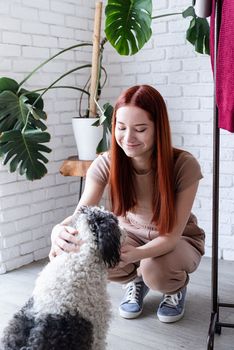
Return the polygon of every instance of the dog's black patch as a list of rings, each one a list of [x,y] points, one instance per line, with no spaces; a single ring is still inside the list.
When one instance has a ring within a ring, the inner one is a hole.
[[[33,304],[33,298],[30,298],[27,302],[14,316],[10,321],[8,325],[4,330],[0,350],[6,350],[21,349],[25,343],[25,339],[28,339],[30,331],[34,324],[34,318],[30,316],[29,310],[30,310]]]
[[[92,348],[93,338],[93,327],[91,322],[85,319],[78,314],[74,315],[70,315],[68,312],[63,315],[57,315],[45,314],[38,318],[29,317],[27,311],[32,305],[32,297],[27,304],[13,318],[5,330],[2,344],[3,346],[2,350],[78,350],[89,350]]]
[[[121,236],[121,232],[118,224],[118,220],[116,216],[112,213],[107,211],[103,211],[96,207],[92,207],[82,206],[79,211],[87,216],[88,225],[95,236],[95,240],[101,255],[102,259],[107,266],[113,268],[119,263],[120,259],[120,250],[121,244],[120,240]]]

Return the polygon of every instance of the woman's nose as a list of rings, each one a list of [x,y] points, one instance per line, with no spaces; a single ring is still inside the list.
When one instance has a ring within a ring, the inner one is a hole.
[[[131,142],[130,141],[134,140],[134,134],[129,128],[127,131],[126,129],[125,137],[125,141]]]

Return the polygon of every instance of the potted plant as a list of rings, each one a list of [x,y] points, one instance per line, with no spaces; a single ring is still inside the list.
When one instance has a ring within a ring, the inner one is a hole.
[[[46,88],[32,91],[26,90],[23,85],[35,72],[47,63],[67,51],[84,46],[92,46],[92,43],[81,43],[62,50],[35,68],[22,82],[18,83],[14,80],[6,77],[0,78],[0,157],[3,157],[3,165],[9,163],[10,172],[18,170],[21,175],[25,174],[28,180],[39,179],[45,175],[47,171],[45,164],[49,161],[44,154],[52,151],[44,144],[50,141],[50,136],[44,123],[46,119],[46,114],[42,97],[45,93],[54,88],[62,88],[56,84],[64,77],[76,71],[94,67],[93,61],[89,64],[78,66],[60,76]],[[185,18],[192,17],[186,36],[187,40],[193,44],[197,52],[204,53],[209,53],[209,26],[207,20],[196,16],[193,5],[181,13],[171,13],[152,17],[152,0],[108,0],[105,10],[106,17],[105,32],[108,40],[120,55],[132,55],[138,52],[150,38],[152,34],[151,25],[152,19],[168,16],[181,15]],[[97,153],[108,149],[108,135],[111,131],[111,118],[113,109],[111,105],[107,103],[102,109],[97,100],[103,87],[101,83],[101,72],[106,72],[102,66],[102,58],[103,50],[106,38],[98,45],[100,54],[96,66],[97,73],[93,80],[92,97],[87,87],[67,86],[65,87],[75,89],[87,95],[89,99],[99,109],[99,117],[94,121],[87,118],[96,116],[90,106],[85,116],[88,122],[96,126],[103,125],[103,137],[97,148]],[[85,142],[85,149],[88,143]]]
[[[91,77],[89,77],[85,87],[85,89],[90,79],[91,79],[91,87],[82,91],[79,106],[79,117],[73,117],[72,120],[73,131],[77,147],[80,160],[93,160],[96,156],[96,154],[106,151],[109,147],[109,136],[111,132],[111,123],[113,108],[110,103],[106,103],[102,108],[98,101],[101,95],[101,92],[105,85],[107,78],[107,74],[102,64],[102,59],[104,47],[106,40],[105,37],[98,46],[99,54],[99,59],[97,63],[92,63],[92,69],[95,65],[97,68],[97,75],[91,73]],[[82,97],[85,92],[88,96],[89,106],[86,110],[85,114],[81,114]],[[105,75],[104,80],[102,83],[101,75],[102,69]],[[94,84],[92,89],[92,80]],[[90,127],[92,126],[95,126],[99,128]],[[98,127],[102,125],[102,128]]]
[[[101,86],[102,59],[103,55],[104,46],[107,40],[105,38],[101,41],[100,33],[101,33],[102,3],[103,2],[96,2],[94,23],[93,40],[92,61],[90,81],[90,87],[89,108],[87,111],[86,118],[73,118],[72,123],[80,160],[92,160],[95,158],[96,154],[108,149],[108,136],[107,136],[111,129],[111,119],[113,107],[109,104],[106,104],[103,111],[98,102],[98,98],[103,86]],[[95,129],[90,127],[93,125],[98,126],[101,124],[103,127],[103,137],[101,138],[102,129],[100,128]],[[97,114],[97,109],[101,112],[101,116]],[[97,142],[101,139],[101,142]],[[106,79],[104,81],[105,84]]]
[[[24,83],[36,72],[46,64],[65,52],[78,48],[94,46],[94,44],[86,42],[77,44],[60,51],[56,54],[43,62],[31,72],[19,83],[12,79],[7,77],[0,78],[0,155],[3,159],[3,165],[9,164],[9,168],[11,172],[18,170],[21,175],[25,174],[27,179],[31,180],[40,179],[47,173],[46,164],[48,160],[45,154],[51,152],[51,149],[44,144],[50,141],[50,134],[46,131],[47,127],[44,122],[47,117],[44,108],[43,95],[52,89],[59,88],[68,88],[75,89],[81,93],[80,106],[84,94],[88,96],[89,105],[86,109],[85,115],[81,115],[79,119],[83,119],[93,125],[92,130],[98,130],[99,143],[96,142],[95,148],[98,153],[105,151],[109,145],[109,134],[111,131],[111,119],[113,108],[108,102],[102,107],[99,105],[98,100],[106,80],[106,72],[102,64],[102,58],[104,47],[106,40],[104,39],[98,44],[98,52],[96,70],[96,75],[93,80],[94,87],[92,91],[88,88],[88,83],[84,86],[65,86],[57,85],[65,76],[81,70],[92,68],[94,62],[87,64],[78,66],[61,75],[46,88],[29,91],[23,87]],[[99,111],[90,108],[91,99]],[[86,139],[85,148],[86,150],[91,140],[87,143],[87,134],[85,131]],[[102,72],[105,72],[104,83],[102,81]],[[97,128],[93,126],[103,126],[101,128]],[[89,119],[91,112],[93,118]],[[90,153],[95,153],[95,150]]]
[[[63,74],[46,88],[29,91],[22,86],[37,70],[56,57],[66,51],[82,46],[88,46],[93,45],[88,43],[82,43],[61,51],[40,65],[23,80],[19,83],[12,79],[7,77],[0,78],[0,155],[3,159],[3,165],[9,164],[9,168],[12,173],[18,169],[20,175],[25,174],[27,179],[31,180],[40,179],[47,173],[46,164],[48,160],[45,154],[51,152],[51,149],[45,145],[50,139],[50,134],[46,131],[47,127],[44,122],[47,117],[44,108],[43,96],[48,91],[55,88],[70,88],[75,89],[90,97],[90,92],[86,89],[82,87],[72,86],[57,86],[56,84],[67,75],[75,71],[91,68],[91,64],[81,65]],[[98,131],[99,140],[99,144],[96,143],[95,148],[97,147],[97,152],[104,152],[108,147],[108,134],[111,129],[111,124],[112,106],[108,103],[101,108],[97,101],[99,112],[97,119],[88,119],[89,111],[87,107],[86,115],[81,115],[92,124],[96,126],[102,125],[103,128]],[[99,89],[99,94],[97,100],[100,95],[101,89]],[[100,88],[104,87],[99,84]],[[86,148],[88,146],[86,141]]]

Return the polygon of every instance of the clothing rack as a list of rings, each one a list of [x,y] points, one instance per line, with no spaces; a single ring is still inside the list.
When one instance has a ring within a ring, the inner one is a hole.
[[[214,49],[214,98],[213,141],[213,192],[212,215],[212,284],[211,288],[212,306],[207,342],[207,350],[212,350],[214,347],[215,333],[220,335],[221,333],[222,327],[234,328],[234,323],[220,322],[220,308],[234,308],[234,304],[222,302],[219,301],[218,292],[218,247],[219,225],[219,174],[220,152],[220,131],[218,124],[219,113],[217,108],[215,95],[216,87],[216,61],[217,55],[222,12],[222,6],[223,0],[216,0],[215,18],[216,28],[214,42],[215,40]]]

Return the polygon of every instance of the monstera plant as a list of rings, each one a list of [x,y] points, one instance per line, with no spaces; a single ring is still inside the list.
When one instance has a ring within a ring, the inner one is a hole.
[[[195,47],[195,51],[202,53],[209,54],[209,25],[206,19],[197,17],[193,6],[189,7],[182,12],[176,12],[154,16],[152,16],[153,4],[153,0],[108,0],[105,12],[106,16],[105,31],[107,39],[120,55],[134,55],[148,42],[152,35],[151,25],[153,20],[165,17],[182,15],[184,18],[191,17],[190,23],[186,33],[186,39]]]
[[[30,73],[19,83],[12,79],[7,77],[0,78],[0,157],[3,158],[3,165],[9,164],[10,173],[18,170],[20,175],[25,174],[27,179],[33,180],[42,178],[47,172],[46,164],[48,160],[45,154],[51,152],[51,149],[44,144],[50,142],[50,134],[46,131],[47,127],[44,122],[48,118],[44,109],[43,95],[51,89],[62,88],[67,88],[74,89],[82,93],[81,97],[85,94],[89,97],[89,90],[86,83],[85,87],[56,85],[58,82],[68,75],[79,70],[90,69],[91,64],[80,65],[65,73],[60,76],[46,88],[39,89],[31,91],[23,88],[23,84],[35,73],[46,64],[65,52],[71,50],[81,47],[92,46],[92,43],[81,43],[62,50],[47,60],[43,62]],[[98,120],[92,125],[97,126],[102,125],[103,129],[103,137],[97,146],[97,153],[104,151],[108,148],[108,135],[111,131],[111,120],[113,108],[108,102],[102,107],[97,103],[99,110],[99,115]],[[107,40],[103,40],[100,45],[100,68],[97,88],[98,86],[97,101],[100,96],[101,92],[106,80],[106,72],[102,64],[102,60],[103,46]],[[105,74],[104,83],[101,83],[101,73],[103,70]],[[79,117],[89,117],[89,112],[87,108],[85,114]]]
[[[86,87],[68,86],[57,86],[57,83],[64,77],[76,71],[83,69],[89,69],[91,64],[83,65],[76,67],[60,76],[46,88],[32,91],[28,91],[23,85],[29,78],[43,66],[64,52],[83,46],[91,46],[93,43],[81,43],[62,50],[38,66],[19,83],[12,79],[7,77],[0,78],[0,157],[2,157],[4,165],[9,164],[9,168],[11,172],[18,170],[21,175],[25,174],[27,179],[32,180],[41,178],[46,174],[47,170],[45,165],[48,161],[46,154],[52,151],[44,144],[49,142],[50,138],[50,134],[46,131],[47,127],[45,123],[46,117],[46,113],[44,110],[43,95],[51,89],[58,88],[70,88],[75,89],[89,96],[89,92]],[[105,10],[106,19],[105,24],[105,32],[107,39],[120,55],[133,55],[139,51],[152,36],[152,20],[168,16],[183,16],[184,18],[191,17],[190,23],[186,33],[186,37],[189,42],[193,44],[197,52],[209,54],[209,25],[206,19],[198,18],[195,13],[193,6],[189,7],[181,13],[172,13],[152,16],[152,0],[108,0]],[[111,130],[111,120],[113,108],[109,103],[102,107],[98,106],[101,112],[100,117],[95,126],[103,124],[103,138],[100,142],[97,148],[98,152],[105,150],[108,146],[107,135]],[[101,64],[102,54],[100,55],[99,76],[99,82],[101,79],[101,71],[105,71]],[[100,52],[102,53],[104,44],[107,40],[104,38]],[[103,86],[98,83],[98,91],[101,91]]]

